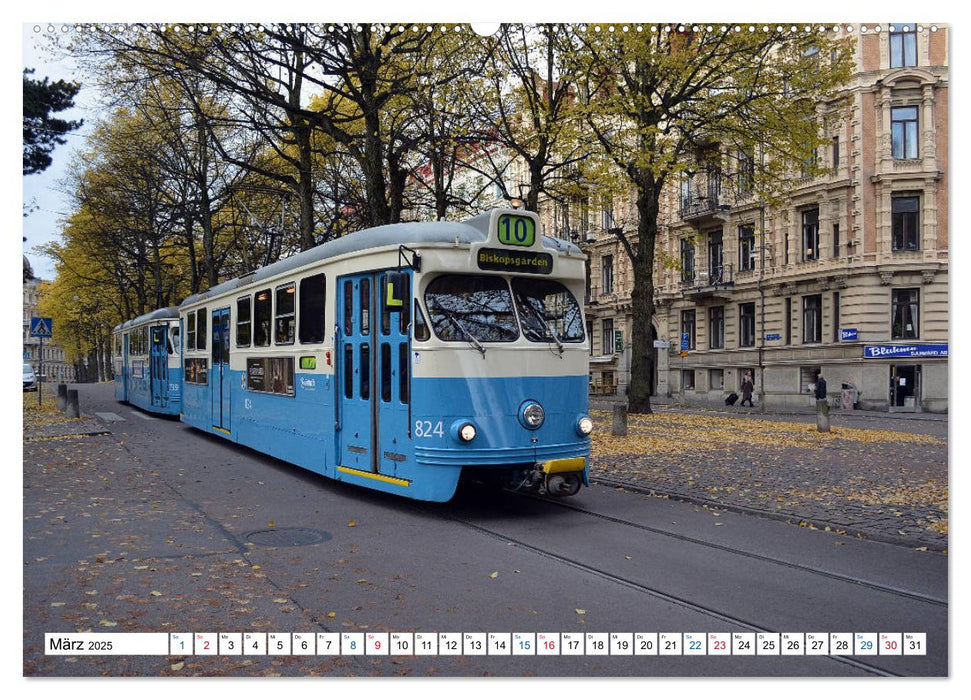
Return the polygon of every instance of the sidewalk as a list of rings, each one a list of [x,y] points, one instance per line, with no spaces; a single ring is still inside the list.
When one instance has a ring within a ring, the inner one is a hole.
[[[755,416],[815,416],[815,406],[777,408],[773,407],[764,408],[758,404],[753,407],[741,407],[737,404],[732,407],[714,403],[706,404],[682,402],[677,396],[669,397],[657,397],[651,396],[652,408],[682,411],[688,413],[706,414],[710,413],[735,415],[741,412]],[[906,411],[883,411],[864,409],[845,410],[833,408],[830,416],[836,418],[912,421],[924,421],[942,423],[948,423],[949,414]],[[614,405],[626,403],[626,397],[614,397],[590,396],[590,410],[612,411]]]
[[[876,412],[833,412],[831,433],[818,433],[813,414],[761,414],[758,408],[732,412],[660,404],[653,415],[630,415],[628,437],[611,436],[611,412],[594,410],[595,428],[590,476],[601,483],[661,496],[681,499],[714,509],[730,509],[784,520],[800,525],[917,548],[946,552],[948,545],[947,416],[912,422]]]

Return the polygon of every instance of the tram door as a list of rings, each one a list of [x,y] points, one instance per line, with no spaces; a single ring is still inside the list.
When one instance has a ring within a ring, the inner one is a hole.
[[[229,308],[214,310],[212,314],[212,368],[210,374],[211,380],[212,424],[214,428],[228,432],[231,425],[231,404],[230,397],[231,387],[229,367],[230,345],[230,312]]]
[[[168,403],[168,371],[167,326],[155,326],[150,328],[151,343],[150,348],[150,385],[152,405],[158,407],[166,407]]]
[[[128,402],[129,398],[129,387],[131,380],[129,349],[129,333],[124,333],[122,341],[123,348],[122,353],[123,360],[122,367],[123,401]]]
[[[404,304],[389,303],[385,291],[386,272],[338,277],[338,317],[340,346],[337,352],[339,404],[338,464],[343,467],[393,476],[397,465],[407,459],[409,438],[410,364],[409,329],[410,296]]]

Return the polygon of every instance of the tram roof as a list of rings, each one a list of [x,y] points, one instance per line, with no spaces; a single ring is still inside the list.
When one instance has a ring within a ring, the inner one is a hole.
[[[146,322],[160,320],[174,320],[179,318],[179,309],[176,305],[164,308],[158,309],[141,315],[135,318],[124,322],[114,327],[114,331],[124,330],[129,328]]]
[[[460,222],[437,221],[433,222],[412,222],[385,225],[352,233],[278,261],[247,275],[216,285],[208,290],[189,297],[183,301],[183,305],[193,304],[232,291],[237,288],[325,260],[354,252],[391,246],[448,243],[468,244],[487,241],[489,235],[490,211]],[[561,253],[581,254],[580,248],[569,242],[543,235],[542,242],[544,247]]]

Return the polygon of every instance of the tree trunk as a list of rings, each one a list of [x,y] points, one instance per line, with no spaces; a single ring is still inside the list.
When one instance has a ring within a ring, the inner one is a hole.
[[[629,388],[629,411],[633,413],[651,413],[651,388],[654,371],[654,356],[652,342],[651,323],[655,312],[654,295],[654,257],[657,232],[658,204],[659,189],[652,175],[642,172],[637,179],[638,241],[636,245],[636,257],[632,262],[634,281],[632,295],[633,326],[631,332],[631,374]]]
[[[300,230],[300,247],[302,251],[312,249],[315,245],[315,226],[313,202],[313,194],[314,190],[313,181],[311,129],[307,122],[302,122],[294,129],[299,152],[299,166],[298,189],[300,216],[299,226]]]

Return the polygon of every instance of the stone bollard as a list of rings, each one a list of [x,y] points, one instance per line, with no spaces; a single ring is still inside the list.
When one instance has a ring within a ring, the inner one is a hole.
[[[79,404],[78,391],[73,389],[67,391],[66,406],[66,414],[68,417],[79,418],[80,414]]]
[[[64,411],[66,407],[67,395],[67,385],[63,383],[59,383],[57,389],[57,395],[56,406],[58,411]]]
[[[816,415],[818,432],[830,432],[830,408],[828,402],[824,399],[817,399],[817,411]]]
[[[618,404],[613,407],[612,435],[617,436],[627,436],[628,432],[628,408],[626,404]]]

